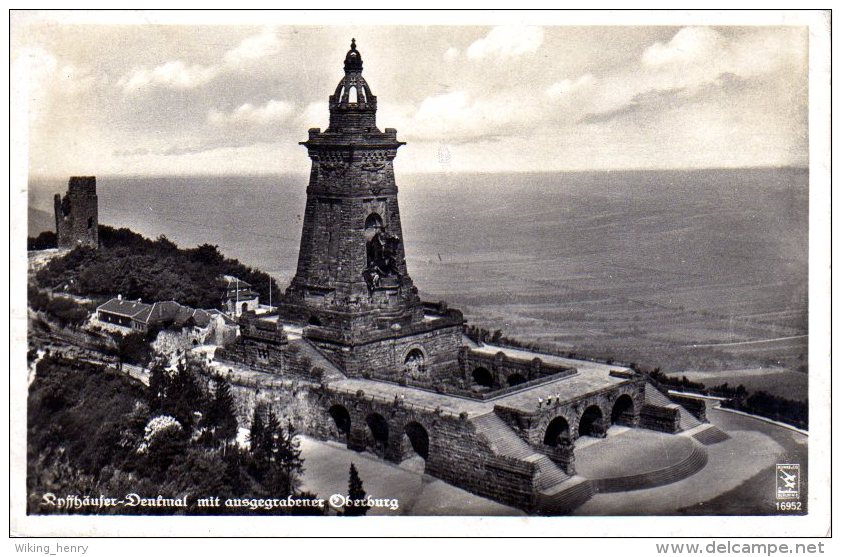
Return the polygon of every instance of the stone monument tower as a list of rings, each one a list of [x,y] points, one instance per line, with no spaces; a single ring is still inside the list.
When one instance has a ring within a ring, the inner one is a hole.
[[[300,143],[308,149],[312,163],[297,271],[286,293],[285,308],[288,314],[308,324],[321,326],[346,341],[362,341],[372,331],[397,325],[404,326],[423,318],[420,300],[406,268],[393,162],[399,147],[405,143],[396,140],[396,130],[388,128],[383,132],[376,127],[377,100],[362,75],[362,59],[354,40],[344,62],[345,75],[329,98],[330,122],[328,130],[310,129],[308,141]]]
[[[98,232],[98,200],[96,192],[96,178],[92,176],[74,177],[69,178],[68,191],[64,197],[57,193],[54,198],[54,208],[56,225],[57,243],[59,248],[71,248],[81,245],[99,247]]]
[[[332,347],[340,365],[348,371],[353,367],[349,353],[358,352],[357,347],[390,338],[405,337],[431,327],[424,317],[424,308],[406,268],[403,239],[393,163],[398,149],[404,143],[397,140],[395,129],[379,130],[376,124],[377,98],[362,75],[363,61],[354,39],[344,61],[344,76],[329,99],[330,121],[327,130],[309,129],[309,139],[303,143],[312,161],[297,270],[280,306],[281,317],[307,325],[304,336]],[[459,336],[462,318],[459,312],[457,322]],[[455,362],[455,350],[447,358]]]

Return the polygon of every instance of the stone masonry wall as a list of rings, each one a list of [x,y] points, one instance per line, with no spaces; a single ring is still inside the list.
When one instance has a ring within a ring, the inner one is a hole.
[[[54,212],[58,247],[68,249],[81,245],[87,245],[93,247],[98,247],[98,201],[96,193],[96,177],[71,177],[68,184],[68,191],[63,198],[59,193],[54,196]]]

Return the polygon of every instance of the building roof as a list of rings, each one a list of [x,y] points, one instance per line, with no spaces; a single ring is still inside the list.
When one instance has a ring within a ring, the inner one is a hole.
[[[147,304],[137,301],[123,300],[119,298],[114,298],[97,307],[97,310],[127,317],[135,318],[143,312],[151,310],[151,306]]]
[[[136,301],[131,301],[114,298],[98,307],[98,310],[130,318],[138,322],[148,325],[171,321],[174,325],[182,326],[190,322],[202,328],[207,326],[214,317],[221,316],[229,323],[236,323],[223,313],[217,310],[194,309],[180,304],[174,301],[157,302],[151,305]]]

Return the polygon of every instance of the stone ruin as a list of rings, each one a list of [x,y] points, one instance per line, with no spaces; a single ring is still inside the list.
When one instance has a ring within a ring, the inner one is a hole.
[[[54,198],[54,209],[56,226],[57,246],[61,249],[70,249],[82,245],[98,248],[99,244],[98,231],[98,200],[96,190],[96,178],[92,176],[74,176],[69,179],[68,189],[65,195],[56,194]]]

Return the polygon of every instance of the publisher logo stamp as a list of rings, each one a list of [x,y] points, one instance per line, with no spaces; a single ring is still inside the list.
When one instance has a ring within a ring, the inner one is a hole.
[[[779,500],[796,500],[800,498],[800,464],[776,464],[776,498]]]

